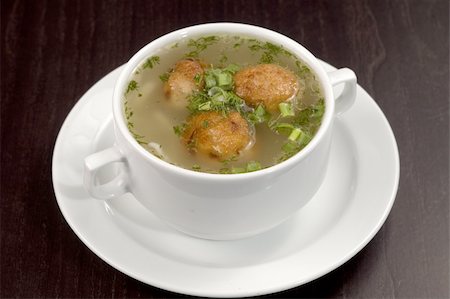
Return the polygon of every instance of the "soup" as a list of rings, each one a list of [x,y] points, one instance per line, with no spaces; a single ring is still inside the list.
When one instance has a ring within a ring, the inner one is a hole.
[[[134,70],[124,94],[124,113],[129,131],[140,145],[157,157],[177,166],[196,171],[225,174],[251,172],[272,166],[292,157],[309,143],[319,128],[325,108],[322,90],[314,74],[305,63],[281,46],[260,40],[236,36],[202,36],[194,39],[187,39],[161,49],[145,60]]]

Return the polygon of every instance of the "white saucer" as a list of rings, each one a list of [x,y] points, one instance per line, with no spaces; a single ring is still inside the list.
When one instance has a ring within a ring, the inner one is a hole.
[[[399,159],[397,145],[390,126],[382,112],[373,100],[362,88],[358,87],[356,103],[349,111],[336,120],[329,167],[324,183],[313,200],[290,219],[267,233],[252,238],[235,241],[211,241],[193,238],[178,232],[167,226],[146,210],[130,195],[106,203],[89,197],[82,184],[83,159],[92,152],[111,145],[113,141],[111,118],[111,103],[113,87],[121,69],[120,67],[99,81],[82,97],[69,114],[61,129],[55,145],[53,159],[53,184],[59,207],[70,226],[82,241],[96,254],[113,267],[134,278],[151,285],[179,293],[215,297],[251,296],[275,292],[301,285],[334,270],[359,252],[376,234],[386,219],[394,202],[399,180]],[[295,177],[292,177],[294,187],[279,196],[295,196]],[[326,69],[333,70],[331,66],[325,65]]]

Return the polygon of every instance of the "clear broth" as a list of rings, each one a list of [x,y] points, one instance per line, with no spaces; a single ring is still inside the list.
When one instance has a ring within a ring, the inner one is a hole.
[[[135,70],[130,78],[130,83],[124,95],[124,113],[127,119],[129,130],[138,142],[149,152],[170,163],[184,168],[213,173],[227,173],[231,169],[244,167],[249,161],[258,161],[262,168],[270,167],[280,162],[283,154],[282,148],[288,138],[284,135],[277,134],[264,123],[255,125],[255,143],[252,148],[242,153],[236,160],[228,161],[223,161],[193,153],[182,144],[178,135],[174,133],[174,127],[185,122],[190,113],[187,109],[180,109],[169,104],[163,91],[163,82],[159,76],[166,74],[180,59],[185,58],[187,54],[199,49],[198,45],[192,47],[192,39],[187,39],[161,49],[149,58],[152,63],[145,61]],[[313,72],[301,60],[279,46],[273,52],[264,41],[233,36],[217,36],[217,41],[198,52],[196,58],[215,67],[223,67],[232,63],[243,67],[260,63],[262,58],[267,60],[266,52],[272,55],[273,62],[289,69],[297,75],[300,84],[304,84],[304,93],[297,95],[296,108],[301,110],[316,104],[324,96]],[[317,132],[318,126],[311,133]],[[159,149],[155,150],[155,144]]]

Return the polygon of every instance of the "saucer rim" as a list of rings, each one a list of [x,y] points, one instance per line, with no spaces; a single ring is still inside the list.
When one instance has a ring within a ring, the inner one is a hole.
[[[92,90],[96,89],[103,79],[111,75],[115,72],[119,75],[119,70],[124,67],[122,65],[106,75],[87,90],[85,94],[79,99],[65,119],[63,123],[56,139],[53,151],[52,164],[52,178],[55,195],[60,210],[63,215],[65,220],[78,237],[90,250],[107,263],[114,268],[135,279],[155,287],[183,294],[188,294],[196,296],[227,297],[232,297],[251,296],[274,293],[297,287],[314,280],[334,270],[349,260],[364,248],[373,238],[385,222],[393,206],[398,189],[400,174],[400,162],[398,148],[393,131],[386,117],[378,105],[373,99],[359,84],[358,88],[365,92],[370,99],[377,111],[375,113],[381,115],[384,123],[388,131],[386,135],[390,140],[393,147],[395,164],[392,169],[395,171],[394,177],[395,181],[389,198],[382,214],[377,223],[372,229],[360,242],[334,263],[329,265],[322,271],[317,272],[305,279],[299,281],[294,279],[290,282],[285,283],[269,287],[263,287],[257,291],[241,291],[232,289],[227,293],[204,292],[201,290],[187,290],[153,277],[153,280],[148,277],[141,277],[128,270],[120,263],[116,263],[104,254],[87,240],[74,224],[70,221],[71,217],[66,209],[64,209],[61,200],[62,195],[56,184],[55,175],[57,166],[55,160],[63,138],[64,129],[80,111],[83,106],[91,99],[88,96]],[[322,62],[332,68],[329,64]]]

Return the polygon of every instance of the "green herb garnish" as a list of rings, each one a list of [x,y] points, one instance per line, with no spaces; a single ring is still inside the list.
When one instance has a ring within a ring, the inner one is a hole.
[[[203,79],[203,75],[201,74],[196,74],[194,77],[194,81],[197,86],[199,86],[201,83]]]
[[[138,84],[135,80],[131,80],[129,83],[126,91],[125,94],[128,94],[130,92],[138,89]]]
[[[292,53],[285,49],[281,46],[276,45],[269,42],[264,43],[258,40],[254,39],[248,39],[247,41],[250,45],[248,46],[250,50],[254,52],[258,52],[262,51],[263,52],[260,58],[260,63],[273,63],[278,56],[283,55],[288,57],[292,57],[293,55]]]
[[[285,143],[282,147],[283,155],[279,158],[278,162],[279,162],[283,161],[291,157],[297,153],[302,149],[311,141],[312,137],[311,135],[305,132],[298,128],[294,128],[289,136],[287,143]]]
[[[278,162],[281,162],[286,160],[291,157],[297,153],[301,150],[301,146],[297,143],[295,142],[289,141],[283,145],[282,148],[283,153],[281,157],[278,160]]]
[[[134,113],[128,105],[128,101],[125,101],[124,104],[124,109],[125,117],[127,121],[127,127],[129,131],[132,135],[135,140],[141,145],[148,144],[148,142],[144,140],[145,136],[140,135],[135,132],[134,129],[134,124],[131,119]]]
[[[234,82],[233,81],[233,74],[240,68],[235,65],[230,65],[223,69],[215,68],[208,69],[205,73],[203,77],[205,81],[205,87],[203,91],[194,92],[189,98],[188,109],[193,113],[204,111],[218,111],[227,113],[233,109],[241,113],[245,104],[243,100],[240,98],[232,91]]]
[[[240,167],[232,167],[231,169],[231,173],[233,174],[244,173],[246,172],[246,168]]]
[[[195,39],[190,39],[188,42],[187,46],[192,49],[192,50],[184,56],[188,57],[198,57],[200,53],[206,49],[209,46],[219,41],[219,37],[215,36],[206,36],[193,40]]]
[[[291,103],[289,103],[283,102],[279,104],[279,108],[282,117],[294,116],[295,114],[292,106]]]
[[[238,157],[239,156],[234,155],[232,156],[227,159],[222,160],[221,162],[225,165],[227,165],[232,162],[237,161]]]
[[[167,72],[165,73],[160,75],[159,77],[162,82],[167,82],[169,79],[170,75],[171,74]]]
[[[238,71],[240,70],[240,66],[236,64],[230,64],[224,68],[223,71],[227,72],[233,75]]]
[[[301,150],[309,143],[320,126],[322,117],[325,110],[324,99],[320,99],[316,104],[309,107],[298,112],[292,123],[275,123],[271,128],[278,133],[288,136],[288,141],[282,147],[283,155],[279,158],[278,163],[291,157]]]
[[[149,68],[152,69],[157,63],[158,65],[160,61],[160,57],[158,56],[152,56],[148,58],[147,59],[144,63],[142,67],[143,67],[143,69]]]
[[[308,66],[305,65],[305,64],[298,60],[295,61],[295,62],[297,69],[296,73],[301,77],[305,76],[307,74],[311,73],[311,71]]]
[[[296,117],[295,118],[294,123],[299,126],[318,127],[320,124],[323,115],[325,111],[325,107],[324,100],[322,97],[317,103],[298,112]]]
[[[226,72],[221,72],[223,73],[218,74],[216,78],[217,78],[217,85],[220,87],[226,87],[231,86],[232,80],[232,75]]]
[[[272,125],[272,129],[276,132],[283,135],[289,136],[294,128],[295,128],[292,124],[288,123],[274,123],[276,124]]]
[[[183,133],[186,127],[186,123],[185,125],[184,123],[173,127],[173,129],[174,133],[178,136],[181,136]]]
[[[265,64],[270,64],[274,62],[274,60],[275,60],[273,55],[268,52],[264,52],[261,56],[260,61],[258,62]]]
[[[265,110],[264,106],[260,105],[258,105],[256,109],[252,110],[254,111],[250,113],[248,113],[247,118],[251,123],[256,124],[262,123],[268,121],[269,117],[270,119],[270,114]]]
[[[247,172],[251,172],[259,170],[262,168],[260,163],[256,161],[251,161],[247,163],[246,170]]]
[[[292,141],[296,141],[298,138],[303,132],[298,128],[294,128],[291,132],[288,138],[288,139]]]
[[[256,161],[249,161],[245,166],[245,167],[240,166],[224,167],[219,170],[220,175],[221,174],[236,174],[253,172],[262,169],[262,167],[260,163]]]

